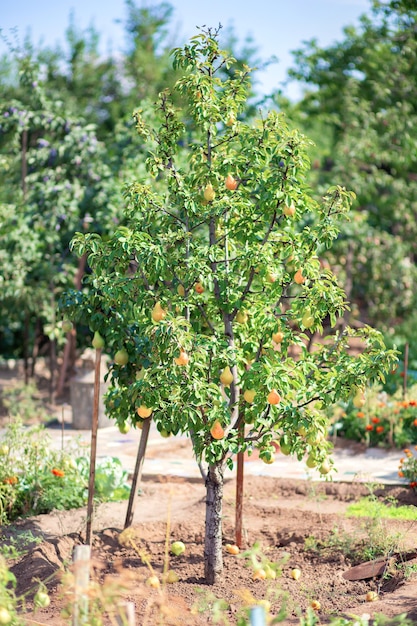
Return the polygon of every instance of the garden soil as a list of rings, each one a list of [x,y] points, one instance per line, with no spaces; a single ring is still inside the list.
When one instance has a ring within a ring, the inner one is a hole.
[[[99,505],[94,516],[91,579],[99,584],[91,591],[90,604],[99,596],[113,606],[123,599],[135,604],[136,625],[179,624],[212,624],[209,614],[197,613],[196,605],[220,606],[214,599],[222,598],[228,602],[226,615],[230,624],[235,624],[241,607],[265,600],[271,602],[271,613],[275,615],[286,605],[285,624],[298,624],[300,613],[304,613],[314,599],[320,602],[319,616],[321,623],[326,623],[332,615],[384,614],[390,616],[405,613],[417,623],[417,562],[411,553],[416,549],[417,509],[415,520],[403,521],[350,517],[347,513],[348,506],[369,493],[369,488],[361,483],[314,482],[260,477],[246,477],[244,488],[244,547],[253,551],[255,543],[268,561],[282,564],[282,573],[274,580],[254,580],[249,558],[243,549],[238,557],[224,551],[224,572],[220,581],[212,586],[205,585],[203,576],[205,495],[204,482],[162,476],[142,481],[133,527],[123,532],[126,502]],[[25,594],[28,623],[60,625],[71,621],[62,617],[62,611],[71,596],[68,578],[74,546],[84,541],[87,511],[82,509],[29,518],[3,530],[3,541],[27,541],[30,530],[41,542],[27,547],[25,553],[9,563],[17,579],[17,595]],[[343,576],[349,569],[375,555],[379,545],[389,557],[384,575],[364,580],[349,581]],[[185,553],[179,556],[169,555],[169,567],[177,573],[179,581],[156,590],[145,583],[151,571],[161,579],[167,564],[167,546],[174,540],[185,542]],[[234,517],[235,481],[231,479],[225,483],[223,519],[224,544],[234,544]],[[416,495],[403,486],[375,487],[375,495],[394,506],[401,504],[417,505]],[[33,591],[39,580],[44,581],[52,597],[49,607],[32,612]],[[376,591],[379,599],[371,604],[365,600],[368,591]],[[302,571],[299,580],[291,579],[291,571],[294,567]],[[108,615],[104,623],[116,623]]]

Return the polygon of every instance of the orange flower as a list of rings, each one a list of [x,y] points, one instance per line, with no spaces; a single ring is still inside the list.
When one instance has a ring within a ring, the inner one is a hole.
[[[55,468],[54,468],[51,470],[54,475],[58,477],[63,477],[65,476],[65,472],[59,469]]]
[[[403,450],[403,451],[407,456],[410,452],[410,450],[406,448],[406,449]]]
[[[380,421],[381,420],[377,417],[375,416],[371,418],[371,422],[375,424],[378,424]]]
[[[409,405],[410,404],[406,401],[402,401],[401,404],[402,407],[407,408]]]
[[[394,409],[393,412],[394,414],[398,414],[399,412],[399,410],[398,409]]]
[[[366,424],[365,430],[367,431],[371,431],[373,430],[373,426],[372,424],[368,424],[367,426]]]
[[[6,477],[3,481],[3,483],[10,484],[10,485],[14,485],[18,483],[18,479],[16,476],[12,476],[10,477]]]
[[[366,415],[362,412],[360,410],[357,414],[357,417],[360,418],[364,418],[365,416]]]
[[[404,462],[406,460],[404,458],[400,458],[399,462],[401,466]]]
[[[417,420],[416,418],[413,422],[413,425],[416,426],[417,426]]]
[[[399,471],[398,474],[399,477],[404,477],[404,473],[401,471]]]
[[[379,433],[385,432],[384,431],[384,426],[377,426],[376,428],[376,432]]]

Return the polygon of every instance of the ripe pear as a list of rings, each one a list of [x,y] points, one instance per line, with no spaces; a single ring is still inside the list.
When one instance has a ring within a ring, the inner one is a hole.
[[[220,375],[220,380],[222,384],[226,387],[229,387],[230,385],[233,381],[234,380],[233,375],[229,366],[226,366]]]
[[[214,200],[216,194],[211,183],[208,183],[205,188],[204,193],[204,199],[208,202],[210,202]]]
[[[92,342],[93,347],[98,350],[104,348],[105,344],[105,342],[98,331],[95,331],[94,336]]]
[[[269,393],[267,397],[267,402],[272,405],[276,405],[280,403],[281,399],[281,398],[276,389],[272,389]]]
[[[254,400],[256,393],[257,392],[253,389],[247,389],[246,391],[245,389],[243,396],[246,402],[247,402],[250,404],[252,404]]]
[[[185,295],[185,289],[183,285],[181,284],[179,284],[177,288],[177,293],[182,297],[186,296]]]
[[[246,324],[248,320],[248,315],[246,311],[239,311],[236,316],[236,321],[240,324]]]
[[[137,414],[143,419],[149,418],[151,415],[153,411],[153,409],[145,406],[146,405],[140,405],[137,409]]]
[[[283,210],[284,215],[288,217],[292,217],[295,215],[296,209],[295,205],[293,204],[292,204],[289,206],[285,205],[284,209]]]
[[[282,331],[278,331],[272,334],[272,339],[276,344],[280,344],[282,341],[284,337],[284,333]]]
[[[179,366],[183,366],[187,365],[189,361],[189,357],[188,354],[184,350],[180,350],[179,356],[175,358],[174,357],[174,362]]]
[[[210,433],[213,439],[219,440],[224,438],[225,433],[223,428],[218,420],[216,420],[213,424],[210,430]]]
[[[153,309],[151,314],[152,318],[155,322],[159,322],[165,318],[166,314],[166,310],[163,309],[159,301],[157,301]]]
[[[238,181],[229,173],[225,180],[225,185],[228,190],[236,190],[236,189],[238,185]]]
[[[305,282],[305,278],[302,273],[302,270],[300,269],[295,273],[294,278],[294,282],[299,285],[303,284]]]

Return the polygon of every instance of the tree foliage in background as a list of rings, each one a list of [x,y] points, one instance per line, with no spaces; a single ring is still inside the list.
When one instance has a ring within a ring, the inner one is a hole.
[[[361,17],[359,28],[347,27],[341,41],[327,48],[321,48],[314,40],[295,54],[296,64],[292,76],[315,89],[308,90],[294,112],[296,121],[307,129],[316,126],[327,140],[321,144],[323,158],[315,164],[314,180],[324,187],[334,178],[355,190],[357,196],[354,219],[343,228],[330,260],[333,266],[347,287],[348,295],[358,306],[361,318],[371,320],[400,343],[413,338],[415,322],[416,294],[413,288],[417,277],[417,86],[417,7],[413,1],[375,1],[370,15]],[[399,333],[398,325],[401,321],[405,323]]]
[[[122,55],[100,54],[100,35],[93,27],[81,32],[71,16],[64,46],[56,48],[36,47],[27,39],[21,46],[10,42],[10,53],[3,57],[0,72],[0,92],[2,103],[0,115],[0,196],[1,208],[0,231],[5,243],[1,256],[0,346],[3,354],[22,356],[22,345],[31,346],[32,353],[44,336],[63,338],[63,334],[55,325],[55,299],[74,279],[76,261],[69,251],[68,243],[83,220],[84,216],[98,220],[91,225],[95,231],[110,232],[122,217],[121,185],[139,175],[145,180],[146,176],[143,140],[133,132],[132,111],[139,106],[151,110],[159,92],[166,87],[172,86],[179,74],[168,60],[175,39],[172,22],[173,7],[165,2],[140,7],[130,0],[126,4],[125,30],[127,47]],[[240,65],[254,57],[256,51],[247,40],[239,51]],[[228,46],[239,46],[231,29],[224,34]]]

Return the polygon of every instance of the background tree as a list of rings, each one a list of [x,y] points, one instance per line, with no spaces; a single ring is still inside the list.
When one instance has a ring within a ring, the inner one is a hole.
[[[8,343],[11,350],[16,339],[13,335],[17,332],[28,356],[30,345],[34,357],[43,339],[49,338],[52,349],[63,333],[56,328],[56,302],[62,291],[74,285],[76,266],[67,246],[76,229],[92,227],[102,232],[114,226],[116,206],[120,203],[111,170],[106,164],[104,146],[97,140],[94,127],[68,113],[63,101],[49,100],[37,78],[37,73],[30,59],[22,58],[20,64],[21,98],[11,100],[0,108],[1,128],[0,141],[2,172],[4,186],[0,206],[2,245],[0,256],[0,341],[6,351]]]
[[[417,10],[415,3],[404,0],[373,2],[371,15],[362,17],[358,28],[346,27],[341,41],[327,48],[320,48],[314,40],[295,54],[296,65],[291,75],[311,87],[297,106],[294,119],[309,131],[313,125],[320,129],[328,144],[322,143],[321,160],[315,162],[314,178],[323,188],[334,178],[354,189],[357,196],[354,219],[344,227],[329,259],[348,290],[348,295],[356,305],[361,319],[369,320],[385,331],[388,339],[402,345],[414,336],[416,297],[412,287],[417,277],[416,263],[417,207],[417,42],[416,38]],[[412,352],[417,367],[417,345]]]
[[[137,131],[148,143],[147,166],[157,185],[145,185],[137,181],[126,187],[126,223],[108,240],[95,233],[77,234],[73,244],[79,255],[87,254],[92,273],[88,278],[89,292],[69,292],[62,300],[63,313],[90,325],[96,340],[103,340],[114,357],[111,373],[112,385],[106,400],[109,412],[121,426],[127,419],[138,426],[151,416],[162,434],[190,433],[196,457],[208,464],[206,487],[205,577],[212,584],[222,572],[222,497],[225,466],[233,466],[233,454],[258,447],[265,462],[273,461],[273,441],[277,441],[283,454],[294,454],[326,475],[331,469],[326,417],[322,409],[340,399],[359,392],[368,379],[379,379],[395,357],[384,349],[380,334],[367,327],[355,333],[349,327],[310,351],[308,346],[312,331],[320,333],[325,317],[334,325],[347,304],[333,274],[320,263],[320,255],[337,237],[339,220],[349,209],[353,194],[340,187],[332,187],[319,204],[310,196],[304,179],[309,166],[306,150],[308,141],[296,131],[289,131],[282,116],[273,111],[249,124],[243,122],[249,88],[249,68],[234,68],[235,59],[220,49],[217,31],[209,30],[192,38],[189,44],[174,51],[174,66],[185,74],[174,86],[174,95],[168,90],[161,92],[156,109],[136,112]],[[355,358],[346,350],[352,335],[362,338],[363,352]],[[176,91],[188,105],[184,110],[175,109]],[[183,141],[190,131],[185,122],[194,119],[191,140]]]
[[[3,57],[0,72],[0,92],[2,103],[0,137],[0,200],[2,204],[1,234],[7,242],[2,254],[2,282],[0,347],[4,355],[22,356],[22,345],[26,356],[49,337],[63,339],[62,331],[55,327],[55,310],[49,278],[67,289],[77,270],[77,263],[67,247],[85,212],[93,219],[100,210],[108,213],[92,229],[112,232],[116,221],[122,220],[121,201],[113,202],[113,198],[120,195],[122,185],[138,176],[146,181],[144,142],[133,130],[132,111],[139,105],[146,109],[152,108],[160,90],[174,83],[179,74],[168,60],[170,48],[178,35],[173,31],[172,6],[165,2],[145,7],[126,2],[126,51],[119,55],[100,53],[100,34],[93,27],[83,30],[78,29],[73,15],[70,20],[64,45],[57,48],[37,47],[27,38],[23,43],[9,42],[10,53]],[[239,52],[240,64],[255,55],[254,46],[245,41]],[[238,40],[230,29],[223,35],[228,47],[238,47]],[[23,209],[23,185],[29,205]],[[47,225],[43,229],[33,228],[33,221]],[[29,142],[23,150],[22,139]],[[103,190],[111,179],[111,188]],[[23,291],[26,303],[22,306]],[[45,249],[54,251],[45,255]]]

